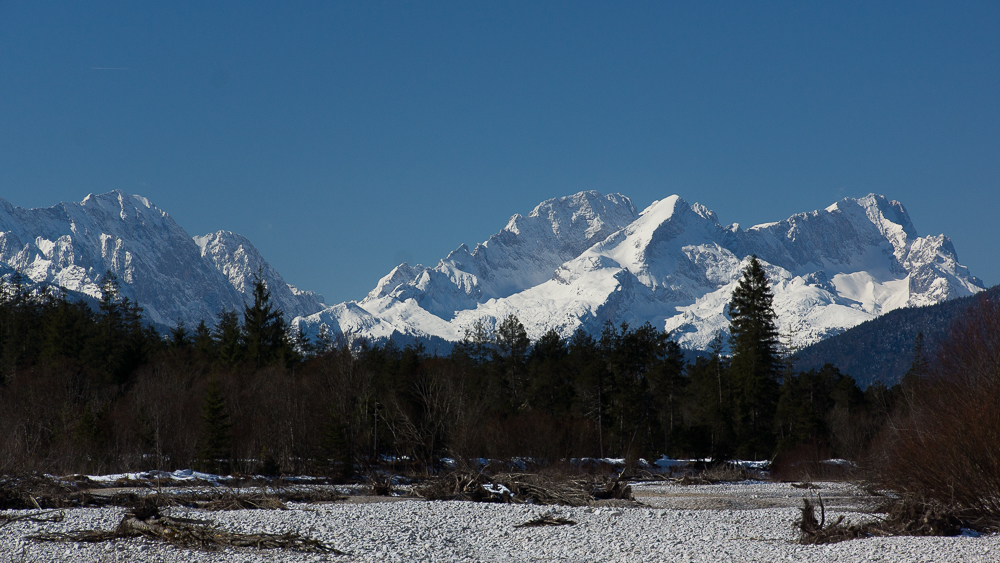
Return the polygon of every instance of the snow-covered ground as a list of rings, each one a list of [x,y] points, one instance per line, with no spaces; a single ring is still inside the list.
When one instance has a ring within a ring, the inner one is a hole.
[[[122,509],[67,509],[64,522],[47,524],[15,522],[0,528],[0,562],[68,561],[109,562],[172,561],[266,562],[301,561],[739,561],[996,561],[1000,555],[1000,536],[915,538],[911,537],[873,538],[822,546],[799,546],[794,524],[802,498],[821,493],[827,502],[827,519],[845,513],[854,521],[864,516],[857,512],[871,499],[850,485],[824,483],[819,491],[805,491],[780,483],[746,483],[686,487],[659,483],[639,484],[633,488],[638,499],[649,507],[631,508],[601,507],[576,508],[389,499],[378,502],[357,502],[313,505],[292,503],[286,511],[247,510],[220,512],[174,509],[172,515],[212,520],[221,528],[244,533],[293,531],[322,540],[329,546],[350,554],[345,556],[304,554],[277,550],[248,549],[208,552],[181,549],[144,540],[128,540],[103,544],[42,544],[23,539],[27,534],[89,528],[114,529],[121,517]],[[548,513],[575,521],[574,526],[514,528],[519,524]]]

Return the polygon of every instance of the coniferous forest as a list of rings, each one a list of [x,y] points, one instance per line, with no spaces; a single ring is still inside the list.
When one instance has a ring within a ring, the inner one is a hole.
[[[421,345],[373,344],[324,331],[310,340],[290,329],[263,281],[255,283],[252,302],[241,311],[225,311],[214,324],[178,325],[166,336],[143,324],[141,307],[121,296],[113,276],[106,276],[97,308],[54,293],[29,291],[15,279],[0,294],[0,473],[34,470],[63,474],[194,467],[214,472],[303,473],[348,477],[373,460],[389,455],[432,467],[444,456],[456,459],[528,457],[548,461],[579,457],[755,459],[811,460],[860,457],[885,423],[903,390],[875,384],[862,391],[851,377],[829,366],[797,374],[779,341],[769,288],[760,265],[753,259],[730,303],[731,339],[717,338],[708,354],[688,363],[670,335],[649,325],[606,324],[598,336],[579,331],[567,339],[552,331],[531,342],[516,316],[506,317],[491,334],[478,324],[446,356],[429,352]]]

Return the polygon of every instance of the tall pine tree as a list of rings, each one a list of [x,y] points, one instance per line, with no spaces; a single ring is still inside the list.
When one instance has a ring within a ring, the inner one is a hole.
[[[217,322],[212,332],[213,339],[218,361],[223,365],[231,368],[235,366],[243,359],[244,345],[237,311],[223,310],[220,314]]]
[[[289,361],[293,358],[294,352],[288,338],[287,327],[281,310],[271,305],[271,294],[262,275],[258,275],[255,281],[253,293],[254,300],[253,305],[244,305],[243,339],[246,347],[247,358],[259,367],[281,360]]]
[[[501,376],[513,410],[527,408],[526,386],[527,387],[525,364],[530,347],[530,343],[525,328],[515,315],[510,314],[501,321],[494,334],[494,341],[497,357],[497,362],[501,370]]]
[[[732,357],[730,366],[734,396],[736,434],[738,441],[736,454],[741,457],[759,459],[770,456],[774,449],[773,419],[779,392],[778,377],[780,366],[779,340],[773,304],[773,295],[765,272],[755,254],[745,269],[728,306],[730,321],[730,346]]]

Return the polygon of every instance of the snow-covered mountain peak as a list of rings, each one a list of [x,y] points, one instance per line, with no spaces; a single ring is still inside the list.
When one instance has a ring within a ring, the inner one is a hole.
[[[563,263],[574,258],[592,245],[632,222],[636,217],[636,211],[630,200],[618,194],[604,196],[596,192],[581,192],[570,196],[542,201],[527,215],[514,214],[503,229],[475,247],[471,252],[462,244],[434,267],[400,265],[384,277],[360,304],[374,314],[388,314],[385,307],[400,309],[395,305],[412,299],[417,307],[443,318],[453,319],[459,311],[473,309],[492,299],[502,299],[551,279],[556,269]]]
[[[396,291],[399,286],[415,280],[418,275],[428,269],[420,264],[415,267],[411,267],[408,263],[404,262],[394,268],[385,276],[381,278],[374,289],[367,295],[366,300],[372,300],[387,296]],[[467,247],[463,246],[449,254],[449,259],[456,253],[460,251],[464,248],[467,254]]]
[[[845,198],[827,209],[832,214],[842,213],[858,226],[873,227],[877,230],[879,236],[883,237],[891,243],[897,250],[905,247],[908,240],[918,238],[917,232],[911,221],[907,212],[901,203],[877,194],[870,194],[860,199]]]
[[[601,253],[614,258],[623,264],[627,264],[635,268],[652,257],[679,250],[672,247],[671,242],[677,240],[680,246],[688,245],[696,240],[700,242],[716,239],[721,228],[714,213],[703,206],[694,207],[678,196],[675,195],[655,202],[642,211],[637,219],[620,231],[610,236],[592,248],[593,252]]]
[[[548,225],[553,235],[558,239],[574,238],[581,234],[586,241],[593,241],[601,235],[607,236],[609,228],[622,226],[633,220],[636,215],[635,207],[628,198],[620,194],[610,194],[605,196],[595,191],[585,191],[569,196],[550,199],[540,203],[528,214],[528,218],[532,219],[542,225]]]
[[[120,190],[114,190],[103,194],[89,194],[79,203],[65,203],[59,204],[64,207],[68,206],[77,207],[90,217],[99,220],[116,216],[122,221],[152,222],[159,225],[163,225],[162,220],[168,217],[167,213],[159,209],[146,198],[138,195],[129,194]]]
[[[718,219],[716,213],[705,206],[697,202],[691,205],[691,210],[696,214],[714,223],[718,223]]]

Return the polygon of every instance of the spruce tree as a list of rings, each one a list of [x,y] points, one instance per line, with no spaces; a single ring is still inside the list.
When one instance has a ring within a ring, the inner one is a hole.
[[[482,319],[477,319],[471,327],[466,327],[464,331],[464,335],[462,340],[455,344],[453,348],[453,356],[455,359],[464,358],[469,361],[475,366],[483,366],[489,362],[493,353],[492,340]]]
[[[215,375],[209,377],[208,384],[202,409],[204,428],[200,445],[200,453],[204,464],[207,470],[222,473],[228,472],[231,456],[231,438],[230,434],[231,424],[223,394]]]
[[[204,320],[200,320],[195,330],[192,342],[196,353],[207,359],[211,359],[214,354],[214,343],[211,332]]]
[[[925,354],[925,339],[922,332],[918,332],[915,338],[913,347],[911,364],[908,370],[904,375],[902,379],[904,386],[911,386],[928,372],[929,363]]]
[[[596,422],[598,433],[597,455],[603,458],[605,454],[604,441],[605,413],[608,402],[606,388],[610,375],[598,344],[592,336],[582,328],[578,328],[570,339],[567,363],[575,379],[576,392],[579,414]]]
[[[539,409],[557,416],[565,415],[571,410],[575,393],[572,371],[567,364],[569,350],[566,343],[554,329],[550,329],[533,345],[527,361],[529,392],[528,401],[533,409]]]
[[[731,372],[734,395],[736,433],[739,441],[736,452],[738,456],[758,459],[770,455],[774,448],[773,420],[779,391],[777,378],[780,368],[779,342],[773,303],[773,295],[765,271],[754,254],[745,269],[728,306],[730,325]]]
[[[502,372],[502,376],[511,405],[515,409],[522,409],[527,407],[526,396],[525,364],[530,346],[530,341],[527,336],[525,328],[515,315],[511,314],[502,320],[494,335],[494,344]]]
[[[191,345],[191,340],[189,331],[187,330],[185,322],[178,316],[178,321],[175,327],[170,332],[170,346],[175,349],[182,349]]]
[[[287,333],[287,327],[281,311],[271,304],[271,294],[262,276],[258,274],[253,289],[253,305],[244,305],[243,338],[248,359],[258,367],[266,365],[278,360],[290,360],[294,354]]]
[[[212,333],[218,360],[222,364],[228,367],[233,367],[243,359],[243,343],[238,315],[234,310],[222,310]]]
[[[915,338],[913,347],[911,365],[900,381],[898,387],[901,395],[904,400],[904,409],[908,409],[912,406],[914,399],[914,394],[923,377],[926,376],[929,369],[929,363],[926,357],[925,352],[924,336],[922,332],[918,332]]]
[[[326,323],[321,323],[319,328],[314,347],[317,355],[323,355],[331,351],[334,346],[333,338]]]

